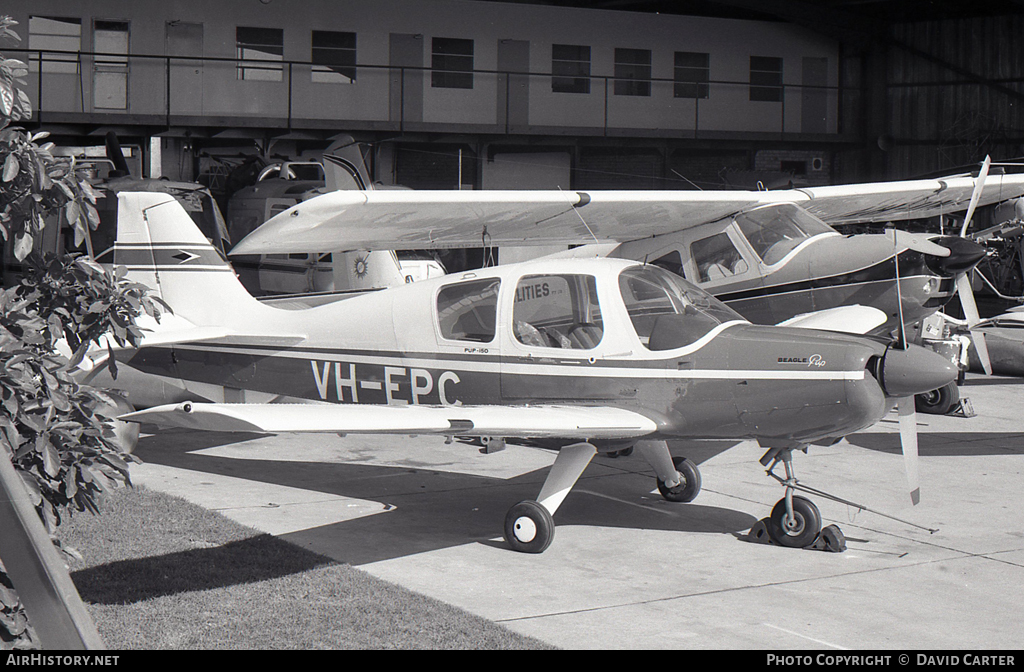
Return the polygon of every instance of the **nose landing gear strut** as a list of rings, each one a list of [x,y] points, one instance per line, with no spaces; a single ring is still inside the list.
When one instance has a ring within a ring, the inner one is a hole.
[[[829,525],[823,529],[820,511],[813,502],[794,493],[800,491],[816,495],[869,512],[933,533],[939,530],[922,526],[869,508],[816,489],[800,484],[793,469],[792,453],[794,449],[806,450],[806,444],[782,447],[772,447],[760,460],[761,464],[767,467],[767,474],[785,487],[785,496],[773,507],[770,518],[758,522],[749,537],[760,541],[765,531],[772,542],[790,548],[815,548],[837,552],[845,549],[845,539],[837,526]],[[780,476],[773,471],[780,461],[784,464],[785,477]]]

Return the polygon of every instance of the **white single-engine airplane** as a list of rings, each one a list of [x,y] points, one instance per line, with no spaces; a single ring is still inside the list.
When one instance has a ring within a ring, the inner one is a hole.
[[[877,338],[752,324],[700,289],[659,267],[621,259],[549,259],[460,273],[299,310],[286,310],[259,303],[245,291],[228,265],[170,196],[148,193],[121,193],[115,263],[126,266],[130,277],[153,288],[174,311],[175,332],[147,334],[139,350],[121,353],[132,368],[182,381],[224,387],[223,399],[166,405],[121,416],[124,420],[217,431],[425,434],[557,441],[561,447],[536,500],[514,504],[505,519],[505,538],[516,551],[542,552],[554,536],[552,516],[595,454],[636,445],[653,466],[661,493],[671,501],[691,501],[700,490],[700,473],[692,461],[670,455],[666,439],[754,439],[767,450],[762,462],[787,490],[771,514],[770,534],[780,545],[807,546],[818,536],[822,520],[815,504],[794,494],[799,487],[792,471],[792,453],[814,443],[828,443],[878,422],[897,402],[913,497],[917,497],[915,394],[947,384],[957,376],[950,362],[922,348]],[[785,479],[771,472],[779,462],[785,465]],[[283,397],[308,403],[267,403]]]
[[[958,291],[971,326],[979,320],[967,274],[984,255],[984,248],[962,237],[976,209],[1024,195],[1024,174],[990,174],[987,158],[977,177],[959,175],[936,179],[831,186],[772,191],[333,191],[279,213],[236,245],[230,254],[320,252],[359,249],[439,249],[457,247],[551,245],[583,245],[564,256],[607,256],[642,261],[668,269],[707,291],[756,324],[783,324],[819,311],[854,305],[878,309],[880,318],[874,325],[861,320],[844,324],[831,320],[832,329],[888,335],[937,311]],[[961,235],[918,234],[895,230],[885,234],[840,235],[831,225],[876,223],[965,213]],[[947,412],[924,404],[922,411]],[[985,362],[984,342],[978,350]]]

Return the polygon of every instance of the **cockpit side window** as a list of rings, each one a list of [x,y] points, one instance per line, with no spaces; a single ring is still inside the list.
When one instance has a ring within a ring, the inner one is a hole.
[[[735,220],[742,232],[756,252],[766,265],[771,265],[781,260],[801,242],[816,235],[833,231],[829,226],[804,210],[791,204],[783,204],[774,206],[761,208],[735,216]]]
[[[619,276],[619,286],[622,298],[637,336],[648,350],[659,351],[677,348],[693,343],[723,322],[742,318],[729,308],[703,291],[672,274],[654,266],[638,266],[625,269]]]
[[[668,253],[650,262],[653,265],[657,266],[675,274],[684,277],[684,269],[681,255],[678,250],[673,250]]]
[[[500,279],[481,279],[449,285],[442,288],[437,295],[437,317],[442,337],[448,340],[482,342],[492,342],[496,332],[497,299]]]
[[[517,340],[526,346],[587,350],[596,347],[603,337],[603,322],[597,294],[596,278],[589,275],[542,275],[524,276],[517,285],[513,309],[513,330]]]
[[[739,252],[725,232],[695,241],[690,245],[691,255],[697,268],[700,282],[708,282],[722,279],[744,273],[749,270],[747,262],[743,260]]]

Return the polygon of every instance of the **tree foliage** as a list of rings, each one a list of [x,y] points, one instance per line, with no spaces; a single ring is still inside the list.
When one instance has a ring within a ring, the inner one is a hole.
[[[115,400],[105,392],[76,382],[75,376],[91,348],[90,359],[104,360],[116,378],[115,346],[137,346],[143,334],[134,322],[143,312],[159,317],[159,307],[143,286],[126,280],[124,270],[108,271],[85,256],[41,254],[32,251],[45,225],[72,227],[79,243],[100,222],[95,208],[96,194],[71,159],[52,155],[53,143],[37,144],[49,134],[29,132],[9,125],[31,116],[31,105],[18,84],[24,85],[25,63],[0,56],[0,235],[13,244],[14,256],[29,268],[19,285],[0,290],[0,457],[11,459],[52,537],[63,516],[75,511],[98,512],[103,496],[114,487],[130,483],[128,462],[139,460],[121,450],[110,421]],[[0,567],[0,644],[17,647],[34,646],[32,634],[14,589]],[[18,38],[10,17],[0,17],[0,38]]]

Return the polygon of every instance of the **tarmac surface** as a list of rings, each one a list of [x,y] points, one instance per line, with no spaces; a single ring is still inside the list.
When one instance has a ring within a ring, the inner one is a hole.
[[[596,457],[554,517],[557,528],[552,546],[539,556],[511,551],[503,540],[502,525],[507,508],[524,499],[535,499],[555,454],[518,445],[486,456],[475,446],[433,438],[229,434],[180,431],[144,434],[136,452],[146,464],[132,466],[133,481],[189,500],[248,525],[557,646],[576,649],[604,648],[822,649],[1017,649],[1024,627],[1024,380],[970,375],[961,391],[977,414],[974,418],[919,415],[921,504],[911,507],[895,415],[833,446],[794,456],[796,474],[802,483],[903,520],[896,520],[813,495],[826,524],[837,524],[847,539],[842,553],[780,547],[743,540],[756,521],[767,516],[784,491],[757,462],[764,451],[751,442],[673,445],[673,453],[695,459],[702,473],[703,490],[691,504],[669,503],[658,494],[652,469],[638,452],[628,457]]]

